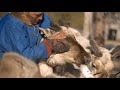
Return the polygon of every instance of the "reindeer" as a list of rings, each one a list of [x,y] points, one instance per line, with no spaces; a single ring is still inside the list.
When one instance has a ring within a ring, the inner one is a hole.
[[[69,37],[68,41],[69,41],[71,45],[71,49],[67,52],[60,54],[51,55],[51,57],[49,58],[47,62],[52,66],[57,65],[62,65],[66,63],[67,62],[77,64],[75,65],[79,66],[78,68],[77,66],[78,70],[81,64],[85,64],[89,66],[93,74],[96,78],[105,78],[110,77],[111,71],[112,71],[114,67],[113,63],[111,59],[111,56],[110,51],[105,48],[101,47],[98,46],[96,42],[97,41],[91,40],[89,40],[83,37],[78,31],[74,29],[69,27],[67,28],[63,26],[59,27],[62,30],[60,31],[64,31],[67,35],[68,33],[72,38],[70,39]],[[89,61],[88,63],[84,63],[87,61]]]
[[[43,61],[38,64],[39,66],[39,67],[41,78],[77,78],[68,72],[64,73],[65,74],[61,75],[57,73],[56,72],[53,68],[49,66],[46,62]]]
[[[27,58],[20,55],[16,53],[10,52],[9,53],[5,53],[3,56],[1,61],[0,62],[0,78],[33,78],[37,77],[35,78],[39,77],[39,70],[37,64],[31,60],[27,59]]]
[[[69,77],[74,77],[71,74],[67,73],[63,76],[61,76],[57,74],[56,75],[53,71],[53,68],[52,68],[46,64],[47,63],[42,60],[38,63],[38,64],[31,60],[17,53],[11,52],[7,53],[5,53],[2,58],[0,62],[0,78],[67,78],[69,74]]]
[[[89,56],[89,52],[88,54],[81,45],[76,41],[74,37],[69,36],[69,37],[66,38],[66,39],[68,42],[70,46],[70,50],[67,52],[60,54],[55,54],[51,55],[47,62],[49,63],[49,65],[53,66],[57,64],[61,65],[66,63],[66,62],[70,63],[74,63],[78,66],[80,66],[80,64],[85,64],[85,62],[89,62],[91,59],[90,54]]]

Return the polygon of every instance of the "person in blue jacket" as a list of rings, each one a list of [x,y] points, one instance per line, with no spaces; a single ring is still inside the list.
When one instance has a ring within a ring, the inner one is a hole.
[[[47,58],[53,53],[65,52],[69,50],[69,46],[66,42],[65,38],[61,39],[54,39],[52,40],[48,39],[44,39],[41,35],[39,31],[39,27],[45,28],[49,28],[51,27],[50,24],[52,21],[52,20],[48,15],[43,12],[10,12],[12,13],[7,13],[7,14],[1,17],[0,24],[0,57],[2,57],[4,53],[9,52],[15,52],[20,54],[30,59],[36,61],[34,62],[39,62],[39,60]]]

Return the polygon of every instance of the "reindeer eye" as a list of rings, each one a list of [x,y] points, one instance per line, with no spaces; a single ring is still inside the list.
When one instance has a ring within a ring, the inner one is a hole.
[[[96,68],[96,66],[93,62],[92,64],[92,67],[95,68]]]

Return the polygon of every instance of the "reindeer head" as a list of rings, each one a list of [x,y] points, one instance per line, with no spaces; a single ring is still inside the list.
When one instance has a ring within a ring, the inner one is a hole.
[[[94,57],[94,60],[90,62],[90,64],[88,66],[90,69],[92,73],[95,78],[106,78],[108,75],[106,69],[105,71],[105,66],[104,65],[100,60],[96,58],[96,60]]]
[[[98,46],[96,42],[94,40],[90,40],[91,49],[92,55],[91,53],[92,60],[89,65],[90,68],[92,72],[96,78],[105,78],[109,77],[109,73],[111,72],[113,68],[113,64],[111,60],[111,56],[109,51],[106,49]]]

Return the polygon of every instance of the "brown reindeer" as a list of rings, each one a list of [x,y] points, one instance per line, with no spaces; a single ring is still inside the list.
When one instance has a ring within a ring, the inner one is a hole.
[[[70,46],[70,50],[67,52],[60,54],[55,54],[51,55],[47,62],[49,63],[49,65],[53,66],[57,65],[61,65],[66,63],[66,62],[70,63],[74,63],[78,66],[82,65],[80,64],[85,64],[86,62],[90,62],[91,58],[89,54],[90,53],[87,53],[81,45],[75,40],[74,36],[67,36],[66,40],[67,40]]]

